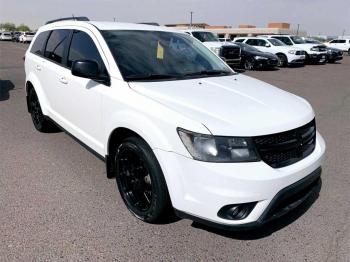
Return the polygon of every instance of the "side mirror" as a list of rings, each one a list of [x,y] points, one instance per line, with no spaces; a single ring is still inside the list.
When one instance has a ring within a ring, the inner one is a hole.
[[[110,80],[108,75],[104,75],[100,73],[99,66],[97,62],[90,60],[77,60],[72,63],[72,66],[71,71],[72,75],[84,78],[92,79],[92,80],[108,85],[110,85]]]
[[[266,42],[265,47],[271,47],[271,46],[268,42],[267,44]]]

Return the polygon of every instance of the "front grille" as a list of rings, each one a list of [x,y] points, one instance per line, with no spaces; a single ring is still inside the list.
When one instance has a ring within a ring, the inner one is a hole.
[[[280,133],[262,136],[254,137],[253,140],[262,160],[269,165],[274,168],[279,168],[287,166],[297,162],[303,159],[309,155],[313,152],[315,148],[316,136],[316,129],[315,120],[312,120],[311,122],[301,127],[288,131]]]
[[[223,45],[221,51],[221,56],[225,58],[226,59],[239,59],[240,57],[241,50],[240,47],[236,46],[232,46],[226,45],[228,46]]]
[[[296,51],[296,55],[305,55],[305,51]]]
[[[316,47],[319,52],[323,52],[327,51],[327,47],[324,45],[318,45],[320,46],[315,46],[315,49]]]

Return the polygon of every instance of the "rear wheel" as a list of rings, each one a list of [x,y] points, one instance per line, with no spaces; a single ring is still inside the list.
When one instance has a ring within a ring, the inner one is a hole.
[[[43,115],[40,103],[34,88],[33,88],[29,90],[28,99],[28,106],[34,126],[38,131],[43,132],[50,132],[58,128]]]
[[[278,67],[283,67],[287,66],[288,62],[288,61],[287,57],[283,54],[277,54],[278,58]]]
[[[131,137],[124,140],[120,145],[117,150],[115,158],[116,182],[122,198],[127,207],[133,215],[143,221],[150,223],[155,223],[163,221],[170,217],[172,213],[172,209],[169,195],[163,173],[157,160],[152,150],[145,141],[137,137]]]
[[[348,55],[350,56],[350,48],[348,51]]]

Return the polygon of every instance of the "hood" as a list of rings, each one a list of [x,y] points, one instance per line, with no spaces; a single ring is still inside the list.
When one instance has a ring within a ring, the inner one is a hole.
[[[205,125],[213,135],[232,136],[253,136],[269,134],[285,131],[304,125],[314,118],[314,113],[310,105],[305,100],[285,91],[279,89],[261,81],[240,74],[238,75],[175,81],[149,82],[130,82],[129,85],[135,91],[162,104],[167,107]],[[181,127],[187,129],[190,127]]]
[[[325,45],[315,44],[309,43],[306,43],[302,44],[297,44],[294,46],[302,49],[305,51],[310,51],[311,48],[320,48],[325,49],[326,47]]]
[[[274,54],[266,52],[256,51],[248,51],[244,50],[241,52],[244,52],[254,56],[261,56],[266,57],[270,59],[278,59],[278,57]]]

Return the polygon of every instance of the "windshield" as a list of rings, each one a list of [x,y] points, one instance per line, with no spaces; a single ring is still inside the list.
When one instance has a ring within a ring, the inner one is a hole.
[[[260,52],[259,50],[247,44],[239,42],[234,42],[234,44],[240,46],[244,51],[251,52]]]
[[[306,42],[304,39],[298,36],[291,36],[292,41],[296,44],[305,44]]]
[[[234,73],[225,63],[212,52],[188,34],[156,31],[118,30],[101,31],[111,51],[123,77],[127,81],[140,81],[144,80],[151,81],[156,81],[177,79],[184,79],[224,75],[230,75]]]
[[[285,46],[285,44],[281,41],[277,39],[272,38],[268,38],[270,39],[267,39],[272,45],[277,46]]]
[[[219,40],[213,33],[209,32],[200,32],[196,31],[198,32],[192,32],[192,35],[196,38],[202,42],[218,42]]]
[[[306,43],[319,44],[323,44],[319,41],[314,39],[306,39],[306,41],[305,39]]]

